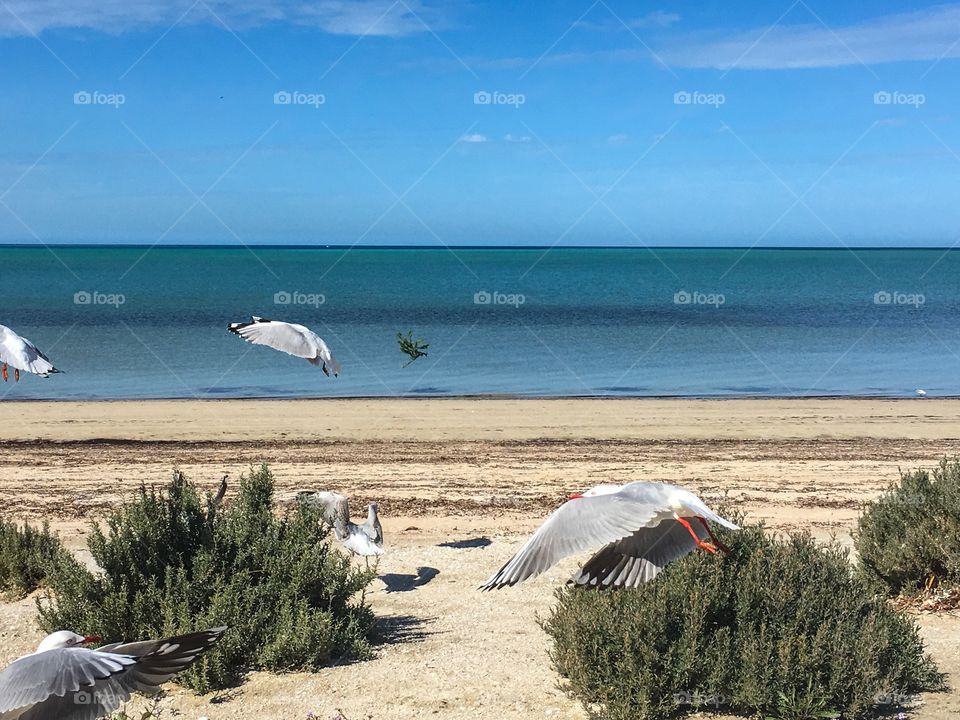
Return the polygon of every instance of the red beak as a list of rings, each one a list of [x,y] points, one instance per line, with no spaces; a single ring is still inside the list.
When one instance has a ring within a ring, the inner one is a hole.
[[[582,493],[574,493],[569,496],[569,500],[573,500],[582,498],[583,497]]]
[[[102,639],[98,636],[92,635],[88,635],[83,637],[83,643],[89,643],[98,642]]]

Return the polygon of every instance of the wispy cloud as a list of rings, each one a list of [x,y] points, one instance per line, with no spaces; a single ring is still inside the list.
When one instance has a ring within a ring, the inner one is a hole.
[[[657,29],[667,28],[681,20],[680,14],[658,10],[639,17],[618,19],[614,18],[606,18],[600,21],[588,19],[582,19],[576,25],[582,28],[599,31],[618,31],[639,30],[652,28]]]
[[[467,143],[484,143],[488,142],[488,138],[485,135],[477,133],[471,133],[473,134],[468,134],[461,137],[461,141]]]
[[[113,33],[147,29],[155,26],[168,27],[176,23],[181,25],[206,23],[220,25],[220,19],[232,29],[240,30],[272,23],[286,23],[317,28],[331,34],[357,36],[361,35],[400,37],[442,28],[447,23],[446,10],[417,0],[325,0],[309,3],[292,0],[245,0],[241,2],[226,0],[4,0],[0,5],[0,36],[22,36],[57,29],[84,29]]]
[[[837,67],[863,63],[869,65],[901,61],[935,61],[943,57],[960,57],[960,5],[942,5],[920,11],[888,15],[853,25],[826,27],[811,15],[811,23],[781,24],[771,29],[764,27],[722,38],[698,39],[690,37],[677,39],[668,46],[657,51],[667,64],[676,67],[726,69],[781,69]],[[795,13],[802,13],[804,8],[798,7]]]
[[[529,135],[521,135],[519,136],[511,134],[507,134],[504,138],[505,141],[509,143],[529,143],[533,140]]]

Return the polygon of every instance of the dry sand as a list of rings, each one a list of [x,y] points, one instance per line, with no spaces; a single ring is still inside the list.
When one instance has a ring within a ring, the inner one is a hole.
[[[711,502],[726,494],[774,529],[808,528],[821,538],[835,536],[847,544],[861,503],[879,494],[901,468],[930,467],[945,455],[960,455],[960,400],[555,400],[423,400],[189,401],[0,404],[0,498],[7,516],[48,520],[82,556],[86,525],[110,506],[129,497],[139,483],[163,484],[175,465],[212,490],[226,471],[235,479],[253,463],[269,461],[277,478],[279,499],[292,499],[297,488],[331,488],[349,494],[356,503],[380,500],[388,546],[371,601],[389,637],[370,661],[310,674],[254,675],[221,703],[173,689],[160,706],[179,710],[184,718],[302,718],[311,710],[326,718],[339,707],[347,718],[584,718],[583,710],[563,693],[547,659],[548,641],[535,619],[549,610],[555,588],[576,564],[576,559],[524,586],[487,595],[473,589],[516,550],[522,540],[569,492],[602,482],[653,479],[683,483]],[[0,664],[31,649],[37,641],[32,599],[0,605]],[[924,616],[918,618],[932,653],[955,685],[960,684],[960,617]],[[960,717],[960,694],[927,695],[916,718]]]

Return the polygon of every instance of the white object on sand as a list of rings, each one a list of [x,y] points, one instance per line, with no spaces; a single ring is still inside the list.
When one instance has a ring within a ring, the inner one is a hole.
[[[250,343],[267,346],[294,356],[307,359],[312,365],[320,365],[325,375],[329,376],[331,371],[335,377],[341,373],[341,366],[335,359],[323,339],[303,325],[264,319],[253,315],[250,323],[231,323],[227,329]]]
[[[159,640],[107,645],[97,649],[84,648],[84,644],[99,639],[92,636],[81,636],[69,631],[59,631],[47,636],[33,654],[19,658],[0,673],[0,720],[93,720],[108,715],[129,699],[134,691],[156,692],[160,685],[188,666],[202,653],[214,645],[227,628],[218,628]]]
[[[924,397],[928,394],[927,393],[924,389],[916,389],[915,393],[919,396]]]
[[[599,485],[581,494],[575,494],[548,518],[515,555],[479,589],[490,590],[510,586],[541,574],[564,557],[604,545],[569,581],[578,585],[636,587],[654,578],[666,565],[699,547],[713,553],[727,548],[713,536],[707,521],[715,522],[729,529],[738,529],[735,525],[711,511],[696,495],[682,488],[668,484],[639,481],[620,486]]]
[[[333,527],[336,538],[353,554],[366,557],[383,555],[383,531],[379,520],[377,503],[369,503],[367,520],[361,524],[356,524],[350,520],[349,500],[344,496],[331,491],[319,491],[314,493],[300,492],[297,497],[302,501],[320,506],[326,522]]]
[[[21,370],[47,378],[49,374],[61,372],[52,363],[32,342],[20,336],[8,327],[0,325],[0,372],[4,381],[8,381],[8,366],[13,366],[15,381],[19,381]]]

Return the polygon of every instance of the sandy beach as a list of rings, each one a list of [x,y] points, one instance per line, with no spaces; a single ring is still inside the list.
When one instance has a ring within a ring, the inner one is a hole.
[[[576,559],[519,588],[483,595],[473,589],[517,548],[525,535],[570,492],[599,483],[646,479],[682,483],[713,503],[725,496],[776,530],[807,528],[823,539],[833,536],[847,544],[862,503],[876,496],[905,469],[934,466],[942,457],[960,455],[960,400],[592,400],[427,399],[419,400],[16,402],[0,404],[0,497],[8,517],[48,521],[82,556],[86,527],[109,507],[128,498],[140,483],[164,484],[175,465],[200,484],[213,489],[225,472],[235,480],[252,464],[268,461],[276,476],[279,500],[291,501],[297,489],[336,489],[359,503],[379,500],[388,547],[371,599],[386,636],[372,660],[308,675],[253,675],[221,703],[174,688],[161,706],[179,709],[184,717],[300,719],[310,710],[325,718],[339,708],[347,718],[470,717],[586,717],[579,705],[564,695],[547,659],[548,641],[535,619],[549,610],[554,590],[576,564]],[[38,640],[32,599],[0,605],[0,664],[30,650]],[[954,686],[960,683],[960,618],[928,615],[918,618],[930,649]],[[960,697],[955,692],[927,696],[914,717],[931,719],[960,714]]]

